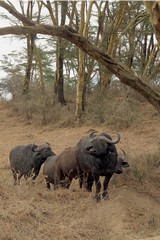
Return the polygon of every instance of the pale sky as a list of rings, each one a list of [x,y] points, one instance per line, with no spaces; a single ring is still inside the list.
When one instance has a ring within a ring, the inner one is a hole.
[[[5,55],[9,54],[13,51],[21,51],[22,47],[23,48],[25,41],[19,40],[14,37],[15,36],[9,35],[7,36],[0,36],[0,60],[4,59],[3,58],[3,55]],[[5,76],[4,72],[0,70],[0,80],[2,76],[3,77]],[[0,26],[1,28],[1,23]]]
[[[4,36],[0,36],[0,60],[2,60],[3,55],[8,54],[15,50],[21,50],[23,46],[23,42],[17,39],[12,35],[8,35]],[[1,18],[0,19],[0,27],[12,26],[11,25],[11,24],[7,19]],[[1,8],[0,9],[0,18],[2,14],[10,15],[11,16],[5,9]],[[0,79],[4,76],[4,72],[0,70]],[[10,1],[13,2],[15,5],[19,4],[19,1],[15,0],[16,1]]]

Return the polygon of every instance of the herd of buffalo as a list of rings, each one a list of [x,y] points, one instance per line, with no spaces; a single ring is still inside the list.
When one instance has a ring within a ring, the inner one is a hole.
[[[26,181],[28,177],[32,177],[32,181],[34,181],[38,175],[42,165],[44,162],[43,173],[46,180],[47,188],[50,189],[50,184],[53,184],[55,190],[60,186],[63,188],[69,188],[73,178],[78,178],[80,188],[85,187],[87,191],[92,191],[92,187],[94,182],[96,187],[96,193],[94,197],[96,201],[100,201],[102,199],[107,199],[108,195],[107,189],[109,182],[111,178],[114,173],[118,174],[122,173],[124,167],[129,167],[129,164],[125,161],[126,155],[123,149],[124,157],[120,157],[115,146],[120,140],[120,136],[117,132],[114,140],[106,133],[95,134],[95,131],[91,131],[88,135],[80,139],[80,140],[75,147],[70,147],[66,149],[58,155],[55,154],[48,143],[43,144],[38,146],[34,144],[23,145],[17,146],[11,150],[9,155],[10,165],[13,175],[15,185],[19,184],[23,175]],[[101,187],[100,176],[104,176],[103,189],[102,195],[100,193]]]

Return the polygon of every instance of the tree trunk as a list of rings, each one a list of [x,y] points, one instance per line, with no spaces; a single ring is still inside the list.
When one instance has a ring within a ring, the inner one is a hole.
[[[58,39],[57,44],[57,52],[56,59],[57,57],[56,64],[56,79],[54,89],[55,93],[57,97],[58,102],[62,104],[60,105],[66,105],[66,103],[64,95],[64,84],[63,67],[64,56],[63,52],[64,50],[63,45],[63,41],[62,39]],[[61,26],[65,25],[66,14],[67,10],[67,2],[65,1],[61,1]]]
[[[77,120],[79,121],[81,117],[82,111],[84,107],[84,105],[82,109],[83,98],[84,84],[84,51],[83,53],[80,49],[79,52],[79,63],[78,76],[77,87],[76,104],[76,108],[75,115]]]
[[[41,57],[39,51],[39,50],[36,46],[36,44],[34,47],[35,51],[35,55],[37,63],[38,63],[39,75],[39,79],[41,91],[42,96],[43,95],[45,95],[45,86],[43,76],[43,71]]]
[[[31,75],[32,62],[33,56],[34,46],[34,42],[35,36],[32,34],[28,34],[27,37],[27,63],[25,76],[24,80],[23,89],[23,94],[28,94],[30,81]],[[28,4],[27,9],[27,15],[28,19],[32,20],[32,18],[33,4],[31,0]],[[24,9],[22,5],[21,4],[21,8],[24,15]],[[24,25],[26,24],[25,22]]]
[[[118,30],[121,24],[127,8],[128,4],[127,2],[122,1],[121,3],[120,1],[119,9],[117,9],[116,15],[112,24],[112,27],[111,32],[112,32],[110,36],[109,44],[107,45],[107,49],[101,48],[111,56],[114,56],[117,48],[118,36]],[[103,94],[106,90],[109,86],[111,81],[112,74],[111,72],[107,70],[102,67],[102,71],[100,74],[101,78],[100,81],[101,85],[100,88]],[[106,41],[106,38],[104,38],[103,41]]]
[[[84,52],[79,49],[79,60],[78,77],[77,88],[76,103],[76,107],[75,116],[78,121],[80,120],[82,112],[83,111],[85,110],[85,90],[86,88],[85,83],[86,83],[84,78],[85,76],[85,56]],[[86,37],[87,37],[88,33],[88,28],[90,17],[91,12],[94,1],[90,1],[88,9],[86,18],[86,22],[84,21],[84,17],[85,3],[86,5],[85,1],[82,1],[81,4],[81,19],[79,29],[79,33]]]
[[[59,42],[57,42],[57,46],[58,50],[57,49],[57,54],[56,58],[57,56],[56,72],[56,78],[54,86],[54,91],[57,96],[57,99],[60,104],[61,102],[61,105],[66,105],[66,102],[64,96],[64,81],[63,70],[63,66],[62,47],[60,46],[64,45],[60,42],[62,42],[62,39],[59,39]]]
[[[76,101],[76,105],[75,116],[78,121],[80,120],[82,112],[83,93],[84,89],[84,71],[85,73],[84,61],[85,57],[84,56],[84,52],[79,49],[79,53],[78,70],[78,77],[77,84]],[[81,17],[79,29],[79,33],[82,34],[83,34],[84,26],[84,15],[85,5],[85,1],[82,1],[81,4],[81,8],[80,13]]]
[[[34,43],[34,35],[30,34],[28,34],[27,39],[27,63],[25,76],[24,80],[23,89],[23,94],[28,94],[30,81],[31,72],[32,64],[33,55]]]
[[[159,1],[144,1],[144,3],[146,7],[147,13],[149,14],[150,20],[151,23],[155,31],[156,39],[157,37],[158,44],[160,47],[160,16],[159,18],[160,14],[160,5]]]

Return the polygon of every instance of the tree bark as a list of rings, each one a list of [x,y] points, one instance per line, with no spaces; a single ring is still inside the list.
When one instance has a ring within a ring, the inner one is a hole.
[[[59,39],[59,42],[57,42],[57,56],[56,73],[56,78],[54,86],[54,91],[57,96],[58,102],[62,104],[60,105],[66,105],[66,102],[64,96],[64,84],[63,67],[63,62],[62,45],[62,39]]]
[[[42,96],[46,95],[45,94],[45,87],[43,75],[43,70],[42,61],[38,47],[35,45],[34,46],[34,51],[36,60],[38,65],[39,73],[39,79],[41,91]]]
[[[63,45],[63,40],[60,38],[58,38],[57,43],[56,66],[56,80],[54,86],[54,90],[57,97],[59,103],[61,103],[61,105],[66,105],[66,103],[64,95],[64,76],[63,72],[64,58],[63,50],[64,52]],[[61,26],[65,25],[66,14],[67,8],[67,4],[69,4],[65,1],[61,1]]]
[[[29,90],[30,80],[31,73],[32,63],[33,56],[34,42],[34,35],[30,34],[28,34],[27,39],[27,64],[25,74],[23,88],[23,94],[27,94]]]
[[[27,60],[26,71],[24,80],[23,89],[23,94],[28,94],[30,82],[31,76],[32,63],[33,57],[34,48],[35,40],[35,36],[32,34],[28,34],[27,37]],[[28,19],[32,19],[32,15],[33,7],[32,2],[31,0],[28,4],[27,9],[27,17]],[[23,11],[22,11],[24,15],[24,9],[22,8]],[[24,23],[23,23],[24,25],[26,24]]]
[[[75,116],[77,121],[79,121],[81,117],[82,111],[83,94],[84,88],[84,75],[85,69],[84,62],[85,58],[84,53],[80,48],[79,50],[79,54],[78,71],[77,87],[76,98],[76,105]],[[84,15],[85,5],[85,1],[82,1],[81,4],[81,8],[80,13],[81,17],[79,29],[79,33],[82,34],[83,34],[84,28]]]
[[[149,13],[150,21],[155,31],[156,39],[157,37],[158,44],[160,47],[160,5],[159,1],[144,1],[144,3],[146,7],[146,8],[148,15]]]
[[[102,48],[106,53],[113,57],[114,57],[117,47],[118,38],[119,38],[118,34],[118,30],[121,25],[123,19],[125,15],[125,13],[127,9],[128,3],[123,1],[119,3],[119,7],[117,10],[116,15],[113,21],[112,26],[109,43],[107,45],[107,49]],[[109,87],[111,80],[111,78],[113,74],[109,71],[104,70],[104,68],[100,68],[102,69],[102,72],[100,73],[101,79],[100,81],[101,85],[100,85],[102,93],[105,93],[107,88]],[[102,44],[103,45],[106,40],[106,38],[104,38]]]

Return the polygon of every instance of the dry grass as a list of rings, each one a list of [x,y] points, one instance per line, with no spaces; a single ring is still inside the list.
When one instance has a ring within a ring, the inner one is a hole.
[[[150,173],[154,170],[160,167],[160,151],[158,150],[157,152],[144,154],[145,153],[141,153],[141,154],[136,156],[132,158],[131,163],[132,161],[131,169],[133,175],[140,181],[144,180],[144,178],[150,178]]]
[[[98,91],[88,96],[86,105],[86,109],[81,120],[81,125],[91,125],[100,126],[98,125],[108,126],[120,130],[124,128],[128,128],[135,125],[136,122],[139,117],[139,105],[144,104],[132,96],[128,97],[125,92],[121,92],[117,90],[109,90],[105,96]],[[59,127],[76,127],[75,116],[75,98],[72,96],[67,96],[67,106],[61,106],[53,97],[51,93],[47,93],[45,97],[40,96],[38,92],[37,94],[33,89],[29,96],[22,96],[17,98],[13,101],[9,103],[14,112],[20,116],[26,121],[33,122],[40,125],[53,124]]]
[[[6,105],[1,103],[0,106],[0,129],[1,133],[0,148],[1,153],[0,168],[0,240],[28,240],[33,239],[38,240],[42,239],[47,240],[53,239],[64,240],[69,239],[73,240],[77,239],[82,240],[129,240],[138,239],[145,240],[149,237],[160,236],[160,231],[159,184],[157,180],[160,176],[159,145],[158,139],[160,128],[160,122],[157,116],[151,116],[155,111],[146,104],[147,111],[143,113],[142,117],[137,120],[142,124],[135,127],[129,127],[120,131],[121,137],[121,141],[117,146],[119,152],[121,147],[126,150],[131,168],[124,170],[124,175],[114,175],[109,186],[109,200],[98,203],[93,201],[94,189],[93,193],[88,193],[83,189],[79,189],[77,180],[73,181],[70,189],[47,190],[43,176],[41,171],[37,179],[35,186],[27,185],[23,179],[20,186],[14,186],[11,171],[9,167],[8,156],[10,150],[15,146],[20,144],[35,143],[39,144],[46,141],[50,143],[53,150],[58,154],[67,147],[72,146],[83,136],[86,135],[87,130],[94,127],[93,125],[80,127],[59,128],[54,125],[39,126],[38,124],[28,124],[19,116],[14,114]],[[132,173],[135,165],[137,171],[145,171],[145,177],[142,177],[140,182]],[[110,128],[103,125],[95,129],[101,132],[106,131],[110,134],[114,131]],[[140,165],[143,160],[144,162]]]

